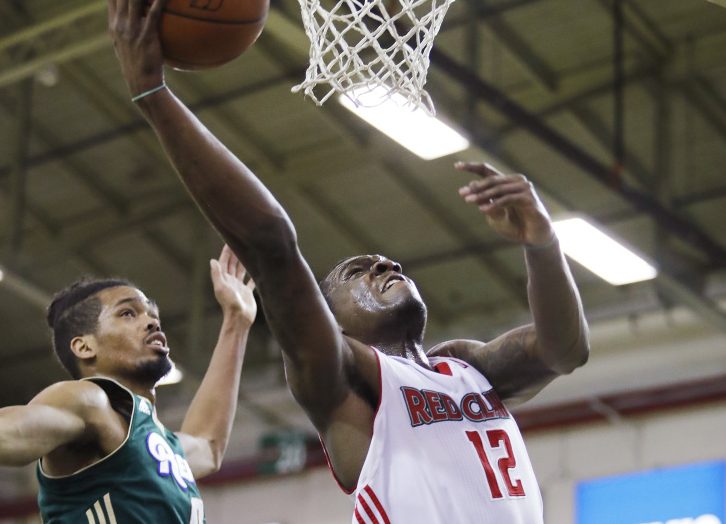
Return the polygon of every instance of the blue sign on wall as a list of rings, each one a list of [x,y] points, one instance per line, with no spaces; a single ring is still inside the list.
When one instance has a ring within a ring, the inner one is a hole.
[[[576,498],[576,524],[726,524],[726,462],[710,462],[699,464],[661,469],[582,482],[578,484]]]

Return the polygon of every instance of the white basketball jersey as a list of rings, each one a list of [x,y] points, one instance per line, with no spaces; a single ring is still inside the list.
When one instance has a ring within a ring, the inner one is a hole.
[[[353,524],[543,524],[543,511],[541,495],[518,427],[486,378],[471,366],[458,359],[439,357],[429,359],[436,371],[430,371],[404,358],[392,357],[376,351],[379,362],[381,381],[380,403],[374,421],[372,438],[355,493]]]

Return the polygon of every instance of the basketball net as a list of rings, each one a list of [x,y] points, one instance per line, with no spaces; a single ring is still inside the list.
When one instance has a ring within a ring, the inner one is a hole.
[[[380,105],[397,93],[404,98],[406,107],[421,108],[431,115],[436,113],[429,94],[424,90],[429,64],[429,54],[444,17],[453,0],[329,0],[330,10],[325,9],[319,0],[299,0],[305,30],[311,42],[310,61],[305,80],[292,88],[293,93],[302,91],[320,106],[335,93],[343,94],[358,106],[371,107]]]

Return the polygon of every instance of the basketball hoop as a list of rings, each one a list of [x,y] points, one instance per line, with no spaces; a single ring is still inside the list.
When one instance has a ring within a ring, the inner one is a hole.
[[[301,91],[318,105],[322,105],[336,92],[349,98],[358,106],[370,107],[381,104],[397,93],[403,97],[412,109],[421,108],[431,115],[436,113],[429,94],[424,90],[429,64],[429,54],[444,17],[453,0],[329,0],[333,7],[327,11],[319,0],[299,0],[304,28],[311,42],[309,67],[304,81],[292,88],[293,93]],[[380,91],[381,86],[385,89],[383,98],[364,95]]]

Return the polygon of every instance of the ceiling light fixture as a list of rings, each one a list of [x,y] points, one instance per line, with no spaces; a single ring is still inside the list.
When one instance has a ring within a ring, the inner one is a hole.
[[[372,89],[363,89],[353,90],[351,96],[360,100],[368,107],[356,106],[352,100],[345,95],[341,95],[338,100],[343,106],[398,143],[423,159],[430,160],[461,151],[469,147],[469,141],[455,130],[435,117],[428,115],[420,108],[413,110],[407,105],[404,97],[397,93],[386,99],[387,91],[383,86]]]
[[[586,268],[613,285],[617,286],[656,278],[657,272],[655,267],[633,251],[611,237],[583,218],[574,217],[553,222],[554,227],[563,251],[570,257]]]

